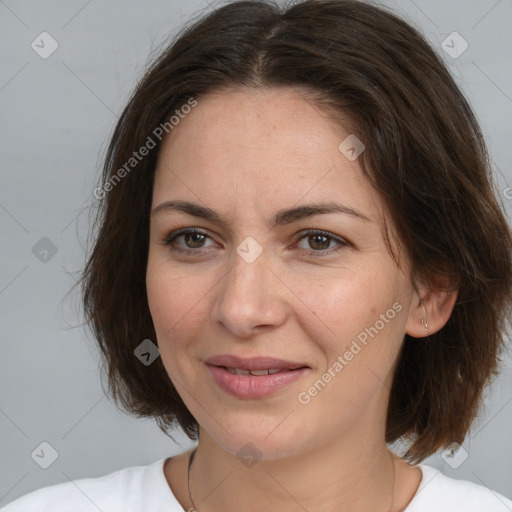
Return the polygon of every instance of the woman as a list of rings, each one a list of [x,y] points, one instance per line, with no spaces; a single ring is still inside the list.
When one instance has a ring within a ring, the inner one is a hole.
[[[111,391],[120,404],[138,417],[154,417],[165,433],[178,426],[199,443],[194,450],[141,467],[128,468],[100,478],[84,479],[35,491],[5,507],[6,512],[34,510],[172,511],[294,510],[323,511],[512,511],[512,501],[480,485],[448,478],[420,462],[431,453],[461,445],[479,409],[484,388],[498,368],[510,308],[512,236],[493,189],[485,146],[473,113],[439,58],[415,30],[389,12],[354,0],[308,0],[285,8],[259,1],[234,2],[218,9],[182,33],[145,74],[120,118],[109,147],[102,182],[98,188],[100,232],[82,278],[85,311],[108,366]],[[404,458],[392,453],[387,446],[397,440],[409,443]]]

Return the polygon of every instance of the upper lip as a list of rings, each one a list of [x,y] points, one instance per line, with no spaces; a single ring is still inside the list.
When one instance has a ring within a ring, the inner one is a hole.
[[[205,360],[205,363],[214,366],[223,366],[229,368],[253,370],[278,369],[286,369],[291,370],[308,366],[306,364],[289,361],[271,357],[253,357],[249,358],[230,355],[216,355]]]

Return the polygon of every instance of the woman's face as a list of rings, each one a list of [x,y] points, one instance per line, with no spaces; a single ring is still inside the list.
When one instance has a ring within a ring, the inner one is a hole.
[[[222,447],[235,454],[250,441],[265,459],[288,456],[355,433],[383,438],[392,367],[412,316],[411,305],[417,297],[410,284],[408,268],[399,270],[386,248],[382,232],[383,202],[360,171],[353,136],[340,145],[350,135],[290,88],[226,92],[203,97],[174,129],[162,145],[155,177],[152,210],[170,200],[196,204],[186,212],[169,204],[152,215],[147,276],[147,293],[163,364],[184,402],[198,422]],[[246,375],[248,368],[259,370],[272,369],[269,375]],[[199,230],[197,234],[175,233],[183,228]],[[226,367],[243,366],[239,375]],[[172,233],[179,235],[166,245],[165,240]],[[244,358],[239,362],[222,356]],[[340,207],[317,209],[328,204]]]

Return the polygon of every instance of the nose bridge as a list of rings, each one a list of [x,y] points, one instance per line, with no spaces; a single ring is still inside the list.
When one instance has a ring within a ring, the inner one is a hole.
[[[257,298],[257,286],[265,281],[265,275],[268,271],[266,267],[266,263],[264,258],[260,256],[256,260],[249,262],[245,260],[237,253],[233,258],[232,269],[231,275],[229,281],[231,291],[239,292],[241,293],[246,291],[251,293],[254,298]]]
[[[248,336],[254,327],[268,326],[279,324],[284,318],[284,309],[282,303],[279,299],[272,273],[269,269],[269,255],[253,238],[249,237],[238,245],[231,259],[231,269],[226,275],[223,281],[221,290],[217,297],[214,310],[215,320],[221,322],[238,336]]]

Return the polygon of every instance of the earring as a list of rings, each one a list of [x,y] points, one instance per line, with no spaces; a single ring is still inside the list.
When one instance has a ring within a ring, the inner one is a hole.
[[[424,325],[426,333],[427,331],[428,333],[428,327],[427,314],[426,309],[423,303],[422,305],[424,313],[425,316],[421,319],[421,323]]]

